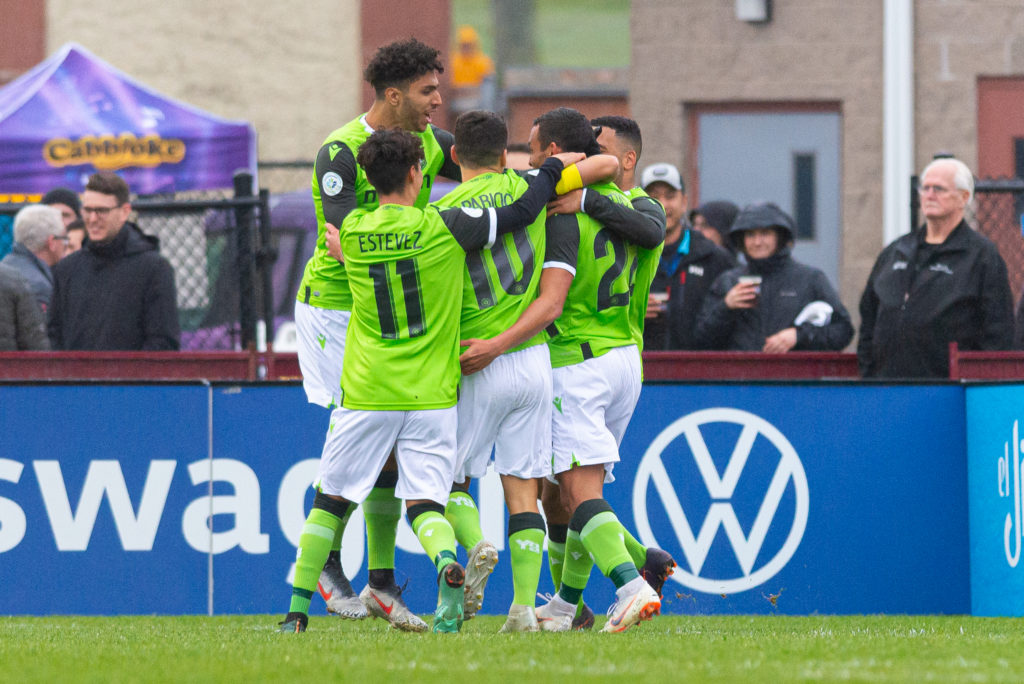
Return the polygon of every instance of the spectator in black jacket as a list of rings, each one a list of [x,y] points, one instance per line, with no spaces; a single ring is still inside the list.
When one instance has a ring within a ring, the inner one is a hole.
[[[733,257],[691,226],[686,219],[687,200],[684,182],[677,168],[669,163],[657,163],[646,168],[640,178],[644,191],[664,205],[666,217],[666,240],[650,290],[644,333],[644,350],[692,350],[701,348],[694,336],[697,316],[708,288],[718,275],[736,264]]]
[[[842,350],[853,337],[853,327],[848,313],[822,271],[795,261],[790,255],[794,229],[793,220],[774,203],[748,205],[738,215],[729,234],[730,239],[745,256],[748,263],[725,272],[715,280],[706,298],[698,320],[697,338],[700,344],[709,349],[779,353],[795,350]]]
[[[1007,268],[995,245],[968,225],[964,219],[965,209],[973,197],[974,181],[970,169],[959,160],[945,158],[931,162],[921,174],[920,201],[926,225],[892,242],[879,254],[860,301],[862,323],[857,348],[860,371],[864,377],[941,378],[949,375],[948,345],[955,341],[962,350],[1003,350],[1011,348],[1013,337],[1012,295],[1009,286]]]
[[[173,268],[158,252],[158,239],[142,233],[138,226],[128,220],[131,210],[128,185],[114,173],[102,172],[90,177],[83,196],[83,212],[88,237],[82,249],[58,262],[54,270],[54,286],[49,313],[49,334],[53,348],[65,350],[175,350],[179,348],[179,326]]]

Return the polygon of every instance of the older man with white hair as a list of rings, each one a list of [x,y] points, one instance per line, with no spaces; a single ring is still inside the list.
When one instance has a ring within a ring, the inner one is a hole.
[[[27,280],[34,296],[44,314],[48,311],[53,288],[52,266],[65,256],[68,240],[66,229],[59,210],[54,207],[40,204],[35,204],[23,208],[16,214],[14,222],[14,244],[11,251],[0,263],[15,269]]]
[[[859,304],[862,320],[857,350],[861,373],[866,377],[936,378],[948,377],[948,346],[953,341],[963,350],[1003,350],[1011,348],[1014,326],[1011,295],[1006,265],[993,242],[972,229],[964,219],[965,209],[973,198],[974,180],[970,169],[958,159],[944,158],[933,161],[922,171],[919,192],[925,225],[891,243],[880,253]]]

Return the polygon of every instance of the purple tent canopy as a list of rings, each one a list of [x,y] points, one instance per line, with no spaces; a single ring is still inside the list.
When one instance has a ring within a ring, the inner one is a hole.
[[[0,90],[0,194],[43,193],[59,185],[80,191],[87,177],[98,170],[113,170],[124,178],[134,193],[144,194],[232,187],[232,174],[240,168],[256,174],[256,135],[251,123],[223,119],[154,92],[76,44],[66,44],[58,52]]]

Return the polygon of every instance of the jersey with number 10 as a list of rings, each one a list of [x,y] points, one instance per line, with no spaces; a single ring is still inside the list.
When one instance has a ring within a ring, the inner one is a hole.
[[[377,192],[367,179],[364,171],[355,161],[359,148],[374,131],[366,122],[365,114],[331,133],[324,142],[317,156],[312,179],[312,191],[317,220],[318,231],[314,254],[307,263],[296,299],[318,308],[346,311],[352,309],[352,299],[345,267],[327,253],[325,238],[325,223],[331,223],[338,228],[350,211],[356,208],[374,209],[378,206]],[[424,183],[414,205],[423,208],[428,204],[433,178],[444,169],[444,174],[458,176],[458,170],[448,159],[451,137],[450,133],[430,126],[424,131],[416,134],[421,140],[425,157],[423,164]]]
[[[494,337],[513,325],[536,297],[541,273],[540,265],[545,249],[545,222],[543,211],[534,222],[525,228],[499,236],[492,248],[467,252],[465,262],[460,335],[463,340]],[[435,203],[447,207],[495,208],[509,205],[527,190],[532,171],[522,175],[511,169],[500,173],[485,173],[466,181]],[[544,333],[539,334],[509,351],[517,351],[545,342]]]
[[[341,228],[341,242],[353,298],[353,311],[348,328],[342,380],[342,407],[363,410],[416,410],[446,408],[456,405],[459,377],[459,319],[466,251],[462,244],[478,247],[487,243],[491,228],[488,213],[471,210],[451,210],[443,212],[388,203],[371,212],[360,208],[349,214]]]
[[[550,246],[545,257],[545,263],[562,263],[574,269],[575,275],[567,295],[562,314],[554,323],[549,346],[552,367],[557,368],[579,363],[588,358],[600,356],[615,348],[634,344],[630,302],[637,263],[637,247],[621,238],[589,216],[578,213],[549,217],[548,222],[553,231],[565,231],[571,238]],[[631,206],[628,198],[612,183],[589,185],[587,192],[595,191],[623,206]]]

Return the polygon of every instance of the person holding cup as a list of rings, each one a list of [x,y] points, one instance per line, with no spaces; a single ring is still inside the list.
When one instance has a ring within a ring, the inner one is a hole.
[[[773,203],[760,203],[747,206],[739,213],[727,237],[745,257],[747,263],[722,273],[712,284],[698,317],[696,335],[702,346],[707,349],[780,353],[796,350],[841,350],[851,341],[854,331],[851,320],[836,291],[821,270],[795,261],[791,255],[795,223],[790,216]]]

